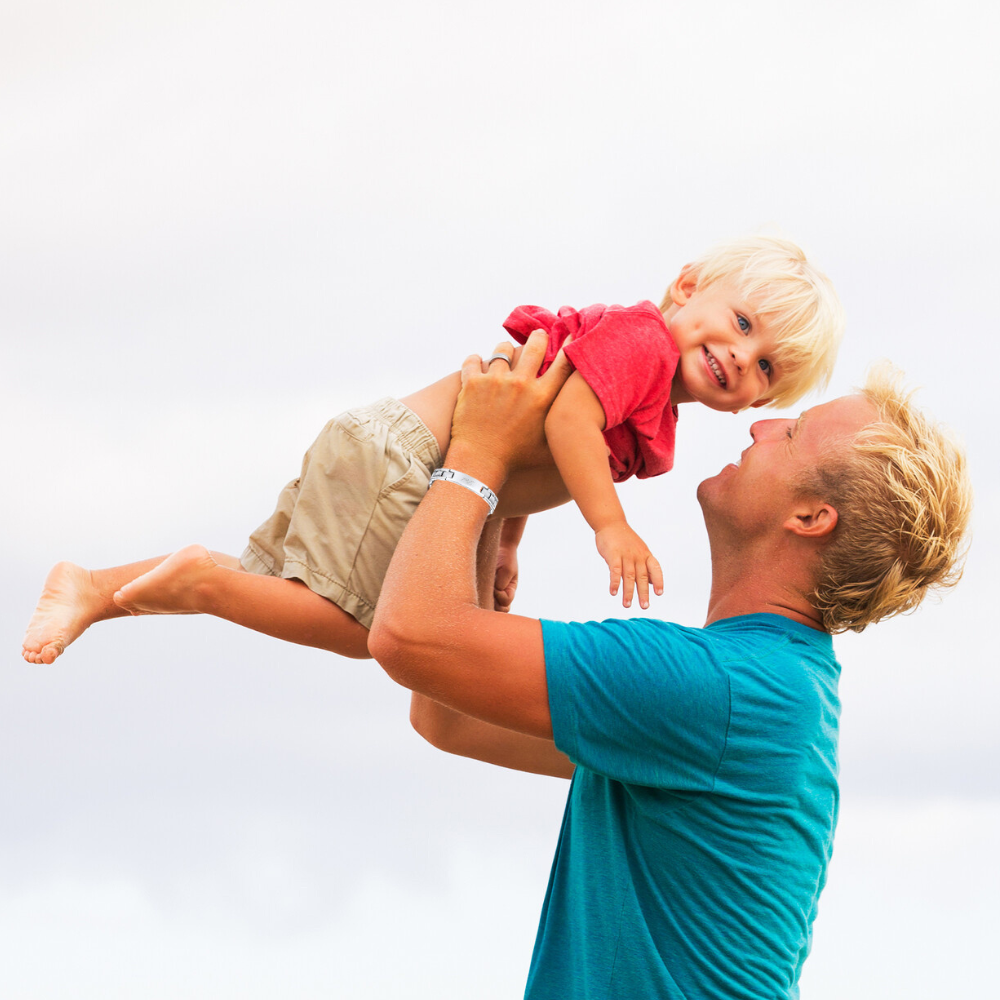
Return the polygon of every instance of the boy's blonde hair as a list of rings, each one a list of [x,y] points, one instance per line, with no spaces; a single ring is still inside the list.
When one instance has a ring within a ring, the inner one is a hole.
[[[911,394],[900,389],[901,374],[885,361],[871,370],[860,394],[878,410],[878,421],[862,430],[847,453],[842,451],[808,474],[800,486],[806,493],[829,501],[839,513],[833,537],[821,557],[817,585],[810,598],[828,632],[861,631],[869,624],[915,609],[930,589],[951,587],[960,579],[967,547],[966,535],[972,508],[972,492],[963,448],[951,435],[912,405]]]
[[[844,319],[842,306],[830,280],[810,262],[795,243],[781,238],[760,236],[738,239],[718,245],[689,265],[695,276],[698,289],[722,280],[731,281],[759,316],[767,316],[776,337],[777,349],[774,362],[779,376],[770,397],[772,406],[790,406],[810,390],[823,388],[829,381],[843,334]],[[659,308],[666,310],[671,303],[669,290]]]

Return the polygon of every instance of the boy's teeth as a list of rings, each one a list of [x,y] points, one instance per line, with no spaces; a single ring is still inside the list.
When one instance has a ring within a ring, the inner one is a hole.
[[[712,354],[705,348],[705,353],[710,367],[715,375],[720,384],[724,387],[726,386],[726,379],[724,374],[720,368]]]

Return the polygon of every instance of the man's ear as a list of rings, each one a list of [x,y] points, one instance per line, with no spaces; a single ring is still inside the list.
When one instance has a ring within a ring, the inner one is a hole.
[[[692,264],[686,264],[682,269],[679,275],[671,285],[668,291],[671,301],[678,306],[682,306],[687,303],[697,286],[697,278]]]
[[[804,538],[811,538],[820,539],[832,533],[838,522],[838,512],[828,503],[807,500],[801,502],[795,511],[784,523],[784,527],[792,533]]]

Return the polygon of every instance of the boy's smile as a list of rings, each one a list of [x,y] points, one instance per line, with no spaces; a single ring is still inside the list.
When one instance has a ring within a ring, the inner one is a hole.
[[[749,406],[766,404],[772,394],[778,375],[773,359],[776,345],[765,320],[759,318],[731,282],[719,281],[699,290],[693,275],[686,268],[670,290],[672,304],[664,313],[664,318],[681,354],[672,385],[671,402],[676,403],[696,401],[720,411],[737,411]]]

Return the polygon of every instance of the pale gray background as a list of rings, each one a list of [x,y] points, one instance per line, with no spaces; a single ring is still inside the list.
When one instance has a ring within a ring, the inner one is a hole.
[[[831,392],[848,391],[874,357],[891,356],[969,446],[978,493],[976,536],[964,584],[943,603],[836,643],[843,664],[842,823],[802,988],[804,999],[985,996],[993,991],[1000,906],[997,658],[990,628],[998,613],[996,504],[997,144],[997,7],[986,3],[525,3],[113,2],[0,4],[0,276],[4,546],[0,811],[0,993],[15,998],[512,998],[521,994],[566,785],[446,757],[426,747],[407,727],[407,696],[375,667],[280,643],[207,618],[146,619],[98,625],[51,668],[24,665],[18,643],[48,566],[64,557],[90,567],[115,564],[198,541],[238,553],[324,420],[345,406],[421,386],[498,340],[502,316],[520,301],[556,306],[657,298],[685,261],[721,237],[778,230],[801,241],[839,285],[850,328]],[[675,473],[622,489],[625,506],[671,574],[653,613],[698,625],[707,598],[707,552],[693,488],[745,446],[750,419],[683,408]],[[584,521],[568,508],[528,525],[518,611],[582,620],[620,615]]]

